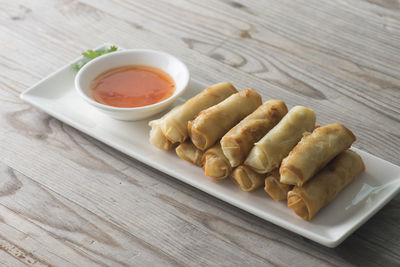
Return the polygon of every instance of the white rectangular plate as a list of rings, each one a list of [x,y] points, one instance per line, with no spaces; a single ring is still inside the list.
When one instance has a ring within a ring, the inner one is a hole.
[[[38,83],[21,94],[21,98],[47,113],[114,148],[182,181],[246,211],[284,228],[328,247],[335,247],[371,217],[399,192],[400,186],[400,167],[367,153],[354,148],[362,157],[366,166],[366,171],[340,193],[335,200],[322,210],[309,222],[304,221],[286,206],[286,202],[275,202],[261,189],[248,193],[242,191],[229,179],[222,181],[215,181],[211,178],[205,176],[202,169],[178,158],[173,151],[162,151],[152,146],[148,140],[149,133],[148,120],[133,122],[118,121],[108,117],[87,104],[76,93],[74,87],[74,80],[75,72],[69,64]],[[199,92],[208,86],[192,81],[187,91],[178,102],[182,102]]]

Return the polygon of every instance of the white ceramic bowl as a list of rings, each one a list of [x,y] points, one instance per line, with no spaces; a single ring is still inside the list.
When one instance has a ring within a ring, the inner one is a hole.
[[[87,63],[77,74],[75,78],[75,87],[79,95],[88,103],[102,112],[116,119],[123,120],[140,120],[149,117],[166,109],[184,92],[187,87],[189,80],[189,73],[188,69],[184,63],[175,57],[167,53],[161,51],[142,49],[131,49],[118,51],[105,55],[99,57]],[[175,82],[176,88],[172,96],[160,102],[142,107],[124,108],[114,107],[96,102],[91,96],[90,91],[91,82],[99,75],[111,69],[129,65],[141,65],[154,67],[160,69],[170,75]]]

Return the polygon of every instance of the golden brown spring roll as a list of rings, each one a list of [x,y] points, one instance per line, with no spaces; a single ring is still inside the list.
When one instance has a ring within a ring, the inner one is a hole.
[[[280,168],[281,182],[287,184],[301,186],[313,176],[337,155],[349,148],[356,139],[353,133],[341,124],[339,123],[334,123],[328,125],[316,128],[311,134],[305,135],[289,154],[282,162]]]
[[[149,126],[151,126],[150,135],[149,139],[150,143],[160,149],[164,150],[168,150],[172,148],[173,144],[173,143],[166,138],[162,132],[160,126],[160,120],[154,120],[149,122]]]
[[[230,162],[231,166],[234,167],[239,166],[246,158],[251,149],[254,145],[254,143],[258,141],[281,120],[288,110],[285,104],[282,100],[277,100],[273,99],[267,101],[256,109],[256,110],[241,121],[224,135],[221,140],[221,144],[223,152]]]
[[[239,187],[241,189],[244,191],[249,192],[261,187],[264,183],[265,174],[260,174],[254,171],[250,168],[244,165],[241,165],[234,169],[230,177]]]
[[[196,118],[188,123],[189,133],[192,141],[196,147],[202,150],[205,150],[215,144],[215,142],[219,139],[242,119],[254,111],[262,102],[261,96],[252,89],[247,89],[232,95],[220,103],[200,112]]]
[[[293,186],[280,183],[280,178],[279,169],[276,169],[269,174],[268,175],[265,180],[265,185],[264,189],[273,199],[277,201],[282,200],[286,200],[288,192],[293,188]]]
[[[187,127],[188,121],[194,119],[199,112],[221,102],[229,96],[238,92],[232,84],[228,82],[223,82],[210,86],[183,104],[176,107],[163,116],[163,118],[159,120],[157,127],[161,127],[162,132],[167,139],[171,141],[171,143],[184,142],[188,136]],[[151,120],[149,124],[150,126],[154,125]]]
[[[254,145],[245,161],[245,165],[249,166],[259,173],[267,173],[279,167],[283,158],[287,156],[292,149],[300,140],[304,132],[310,132],[314,129],[316,117],[314,111],[308,108],[301,106],[295,106],[285,115],[283,119],[260,140],[256,143]]]
[[[229,176],[232,172],[232,168],[228,160],[223,153],[219,142],[205,152],[202,159],[203,169],[206,176],[212,177],[216,179],[223,179]]]
[[[332,201],[341,190],[348,184],[353,181],[357,175],[364,171],[365,167],[361,158],[355,151],[347,150],[338,155],[338,156],[302,187],[295,186],[294,189],[288,192],[288,206],[299,216],[308,221],[322,208]]]
[[[185,142],[176,147],[176,152],[179,157],[187,161],[200,167],[202,166],[202,162],[203,151],[200,150],[196,148],[190,140],[186,140]]]

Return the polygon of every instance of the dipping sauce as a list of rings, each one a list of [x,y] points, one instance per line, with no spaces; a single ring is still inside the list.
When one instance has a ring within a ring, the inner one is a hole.
[[[161,70],[153,67],[145,66],[133,65],[131,66],[127,66],[115,68],[101,74],[92,81],[91,88],[91,93],[94,100],[102,104],[108,105],[116,107],[128,108],[145,106],[157,103],[170,97],[175,90],[175,82],[168,74]]]

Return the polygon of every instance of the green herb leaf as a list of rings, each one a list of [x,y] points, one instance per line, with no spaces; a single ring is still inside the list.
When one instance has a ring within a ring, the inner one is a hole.
[[[72,68],[76,70],[78,70],[83,67],[83,64],[84,66],[86,62],[82,61],[80,61],[74,64],[72,64]]]
[[[118,50],[118,47],[114,46],[110,46],[110,48],[106,50],[92,50],[90,49],[85,52],[82,53],[82,54],[85,58],[85,59],[74,64],[72,64],[72,68],[76,70],[78,70],[82,68],[86,63],[93,59],[106,54],[113,52]]]
[[[87,50],[87,52],[83,52],[82,55],[90,59],[93,59],[99,56],[100,56],[101,51],[97,52],[99,51]]]

